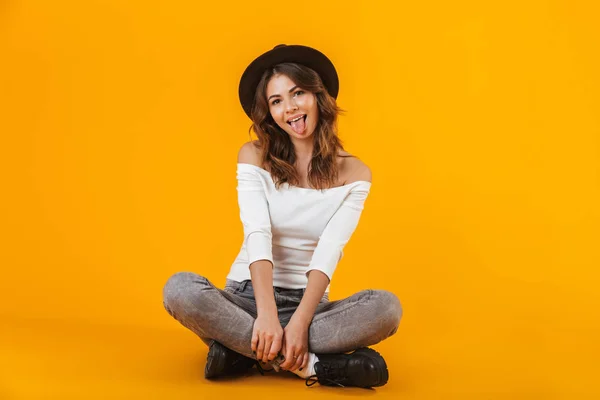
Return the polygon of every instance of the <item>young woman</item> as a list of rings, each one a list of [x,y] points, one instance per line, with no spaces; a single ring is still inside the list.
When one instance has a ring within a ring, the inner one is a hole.
[[[291,371],[311,384],[368,387],[383,386],[388,380],[387,366],[381,355],[369,347],[397,332],[402,313],[400,302],[392,292],[381,290],[365,290],[341,300],[329,301],[328,293],[332,277],[346,244],[355,230],[371,187],[371,170],[359,159],[345,152],[337,133],[337,116],[342,111],[336,104],[339,83],[335,68],[326,56],[313,48],[297,45],[279,45],[254,60],[246,69],[240,81],[239,96],[243,109],[250,118],[258,140],[244,144],[237,155],[237,192],[244,237],[240,251],[232,265],[223,289],[217,288],[204,277],[193,272],[180,272],[170,278],[163,289],[164,305],[169,314],[200,337],[210,347],[204,376],[209,379],[245,371],[256,364],[259,370],[271,369]]]

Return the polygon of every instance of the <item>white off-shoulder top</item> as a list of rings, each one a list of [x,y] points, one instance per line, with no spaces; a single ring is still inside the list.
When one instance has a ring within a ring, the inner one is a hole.
[[[341,186],[322,190],[291,186],[284,182],[278,191],[269,172],[253,164],[237,163],[237,188],[240,217],[243,227],[244,239],[240,250],[230,269],[227,278],[240,282],[251,278],[249,265],[258,260],[270,260],[273,264],[273,286],[295,289],[305,288],[308,282],[307,273],[315,269],[322,271],[331,279],[339,261],[343,255],[343,249],[357,227],[365,202],[371,187],[371,181],[357,181]]]

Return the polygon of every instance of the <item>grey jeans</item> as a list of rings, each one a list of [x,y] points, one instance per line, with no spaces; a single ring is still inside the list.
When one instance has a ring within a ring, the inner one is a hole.
[[[179,272],[169,278],[163,289],[163,304],[169,314],[187,328],[194,332],[208,345],[215,340],[230,349],[250,358],[255,358],[252,353],[251,342],[253,327],[257,312],[252,283],[249,279],[242,282],[227,280],[224,290],[217,288],[204,277],[192,272]],[[342,300],[329,301],[327,294],[321,299],[309,328],[309,352],[318,353],[341,353],[376,344],[392,335],[397,331],[402,314],[402,307],[396,295],[386,290],[364,290]],[[274,295],[279,317],[282,327],[286,326],[300,302],[305,289],[289,289],[274,287]]]

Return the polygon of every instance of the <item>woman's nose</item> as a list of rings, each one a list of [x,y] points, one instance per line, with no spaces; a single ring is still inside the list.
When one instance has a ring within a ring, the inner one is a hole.
[[[292,111],[298,108],[294,101],[291,101],[287,103],[287,109],[288,111]]]

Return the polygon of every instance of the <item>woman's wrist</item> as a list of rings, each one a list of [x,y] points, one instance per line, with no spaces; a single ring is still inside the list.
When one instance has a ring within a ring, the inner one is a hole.
[[[311,270],[308,274],[308,282],[301,301],[292,318],[303,324],[310,325],[314,316],[314,314],[318,306],[329,283],[329,279],[323,272],[316,270]]]
[[[309,310],[305,310],[299,307],[298,307],[292,316],[291,320],[294,320],[294,322],[299,323],[308,327],[312,321],[313,315],[314,317],[314,312],[311,313]]]
[[[259,307],[257,307],[257,315],[258,317],[269,316],[275,316],[275,318],[278,318],[278,311],[276,305],[276,304],[273,300],[272,304],[267,300],[265,304],[263,304]]]

